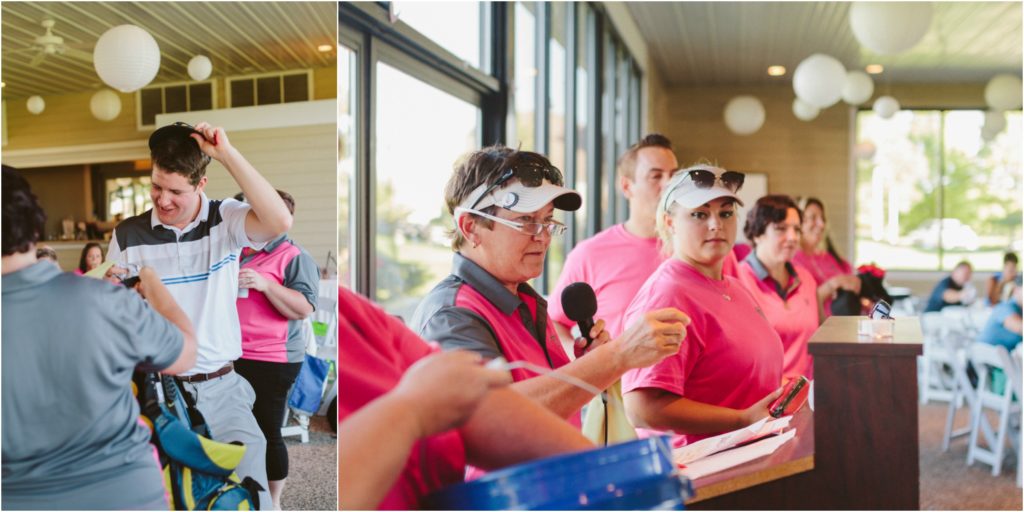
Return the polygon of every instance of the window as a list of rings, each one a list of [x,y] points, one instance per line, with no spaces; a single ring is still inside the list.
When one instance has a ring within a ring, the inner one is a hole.
[[[546,155],[554,166],[560,169],[567,178],[572,174],[566,167],[566,135],[567,123],[566,112],[567,48],[567,27],[570,4],[563,2],[551,2],[543,5],[548,6],[550,35],[547,42],[548,46],[547,86],[548,102],[547,128],[548,140],[546,147]],[[551,293],[564,265],[566,254],[566,239],[559,237],[552,240],[546,257],[545,286],[543,293]],[[566,223],[566,212],[556,209],[554,217],[557,222]],[[573,187],[573,182],[566,182],[567,187]]]
[[[152,208],[153,204],[150,195],[151,179],[148,175],[140,177],[127,177],[107,179],[105,185],[105,191],[107,199],[107,221],[123,220],[142,213]]]
[[[536,94],[539,70],[536,55],[536,35],[537,25],[536,14],[537,4],[533,2],[516,2],[515,7],[514,102],[516,147],[525,150],[535,150],[537,146],[535,141],[536,123]]]
[[[294,72],[266,74],[228,78],[228,100],[229,108],[276,104],[300,101],[309,101],[312,97],[312,70]]]
[[[584,199],[581,208],[573,214],[575,225],[575,238],[574,243],[584,239],[592,233],[588,231],[587,218],[592,200],[588,191],[588,176],[590,169],[588,146],[589,142],[595,135],[595,131],[590,122],[590,95],[594,73],[592,68],[595,49],[587,43],[591,41],[592,11],[586,3],[577,3],[577,14],[575,88],[576,103],[575,108],[575,142],[576,146],[575,177],[574,187]]]
[[[486,20],[488,7],[485,2],[424,2],[400,1],[391,3],[397,17],[425,36],[467,63],[484,71],[489,71],[484,64],[482,57],[487,51],[486,44],[489,39],[481,36],[487,32]]]
[[[137,124],[140,130],[147,128],[155,128],[155,118],[158,114],[207,110],[213,109],[215,103],[214,80],[199,82],[186,82],[162,84],[146,87],[138,91],[137,97]]]
[[[855,250],[858,263],[874,262],[886,269],[948,271],[960,260],[969,260],[977,271],[1000,270],[1003,253],[1008,250],[1021,251],[1022,233],[1021,112],[1006,113],[1007,128],[991,141],[982,140],[981,132],[985,113],[977,110],[945,111],[914,110],[900,112],[886,121],[869,111],[859,112],[856,175],[856,219]]]
[[[383,62],[377,64],[376,143],[375,157],[377,173],[376,196],[376,300],[390,312],[409,320],[422,296],[450,272],[452,256],[448,234],[454,224],[445,207],[443,188],[451,175],[454,162],[462,155],[480,147],[480,110],[475,106],[417,79]]]
[[[350,227],[351,209],[351,181],[355,173],[355,157],[357,140],[355,126],[355,110],[356,60],[354,52],[343,46],[339,46],[338,57],[339,78],[338,83],[338,129],[339,133],[338,192],[339,203],[338,207],[339,247],[338,261],[339,265],[339,284],[352,285],[350,270],[352,254],[350,249],[352,231]]]

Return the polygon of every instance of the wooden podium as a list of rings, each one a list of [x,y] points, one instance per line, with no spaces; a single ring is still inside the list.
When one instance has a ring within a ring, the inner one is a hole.
[[[765,460],[752,462],[730,470],[724,475],[711,475],[693,482],[698,494],[686,506],[695,509],[865,509],[919,510],[918,421],[916,356],[922,353],[920,325],[917,318],[896,318],[893,338],[858,337],[858,322],[862,317],[830,317],[809,341],[809,352],[814,358],[813,468],[797,473],[765,470]],[[776,464],[793,467],[795,460],[783,459]],[[701,490],[736,489],[722,494]]]

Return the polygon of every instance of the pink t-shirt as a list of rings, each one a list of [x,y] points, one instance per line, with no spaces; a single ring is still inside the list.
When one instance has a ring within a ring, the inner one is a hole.
[[[561,304],[561,292],[569,285],[576,282],[586,282],[594,289],[598,307],[594,320],[603,319],[606,323],[606,330],[614,339],[627,327],[622,324],[622,315],[638,290],[665,258],[659,251],[658,238],[641,238],[629,233],[622,224],[617,224],[578,244],[568,255],[558,282],[549,297],[548,312],[551,319],[569,328],[575,325],[565,314]]]
[[[242,359],[280,363],[287,363],[288,318],[282,315],[264,294],[254,289],[250,289],[247,297],[238,297],[236,302],[242,338]],[[266,278],[278,284],[285,283],[285,271],[291,261],[301,253],[299,248],[287,241],[283,241],[270,251],[250,252],[249,247],[243,250],[243,260],[240,267],[254,270]]]
[[[339,287],[339,394],[338,420],[341,422],[365,405],[385,394],[397,385],[402,375],[413,363],[437,350],[426,343],[399,321],[357,294]],[[379,506],[382,510],[410,510],[419,508],[420,498],[446,486],[462,482],[466,460],[462,438],[456,429],[418,440],[411,450],[402,472]],[[353,461],[340,461],[342,465]]]
[[[737,279],[727,275],[720,281],[709,279],[687,263],[671,257],[660,265],[639,291],[624,316],[626,323],[634,321],[646,312],[666,307],[676,307],[688,315],[691,322],[679,353],[647,368],[630,370],[623,377],[623,394],[641,388],[658,388],[698,402],[737,409],[749,407],[776,389],[781,382],[783,355],[782,343],[751,295]],[[674,435],[673,442],[677,447],[716,434]],[[646,437],[653,432],[637,428],[639,436]]]
[[[810,255],[798,249],[792,261],[795,264],[799,264],[809,271],[819,286],[835,276],[842,275],[853,275],[853,268],[845,259],[838,263],[828,251],[823,251],[817,254]],[[824,306],[825,317],[831,316],[831,297],[825,299]]]
[[[777,291],[775,281],[769,276],[761,280],[749,262],[745,261],[739,267],[739,279],[752,295],[774,329],[780,337],[784,348],[783,369],[783,378],[789,378],[801,375],[813,380],[813,361],[807,350],[807,342],[818,327],[817,300],[817,284],[812,275],[802,266],[793,264],[797,277],[786,284],[787,298],[782,298]]]

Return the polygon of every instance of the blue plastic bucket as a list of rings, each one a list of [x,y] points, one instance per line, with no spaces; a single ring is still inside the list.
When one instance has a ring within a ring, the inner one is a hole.
[[[558,456],[514,466],[486,474],[479,479],[443,489],[425,498],[423,505],[427,508],[460,510],[509,509],[529,510],[546,509],[574,510],[643,509],[682,510],[684,498],[690,494],[689,482],[680,479],[671,457],[669,437],[663,436],[634,441],[588,451]]]

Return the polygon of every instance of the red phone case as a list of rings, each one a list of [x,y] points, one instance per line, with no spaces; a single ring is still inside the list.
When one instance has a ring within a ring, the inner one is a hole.
[[[801,376],[791,380],[787,383],[781,396],[771,403],[769,407],[769,412],[772,417],[777,418],[794,414],[806,403],[809,392],[810,383],[805,377]]]

